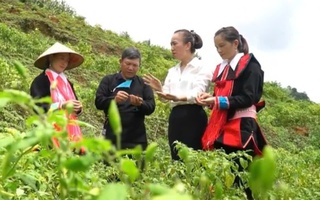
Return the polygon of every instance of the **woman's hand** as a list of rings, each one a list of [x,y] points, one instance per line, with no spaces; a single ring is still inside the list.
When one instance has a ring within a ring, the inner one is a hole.
[[[156,92],[160,98],[161,97],[163,99],[176,102],[178,101],[182,101],[182,98],[179,97],[171,94],[160,92]]]
[[[62,103],[62,108],[65,109],[66,109],[67,105],[69,104],[73,106],[73,112],[77,113],[81,111],[82,109],[82,103],[80,101],[76,100],[69,100]]]
[[[196,99],[196,103],[203,106],[211,105],[214,106],[215,102],[215,96],[214,98],[211,94],[207,93],[200,93],[197,97]]]
[[[82,107],[82,103],[81,102],[77,100],[73,100],[74,110],[75,113],[77,113],[81,111],[83,106]]]
[[[143,75],[143,79],[145,83],[146,84],[150,86],[153,90],[157,91],[162,92],[162,85],[160,80],[151,74],[146,74],[148,75]]]

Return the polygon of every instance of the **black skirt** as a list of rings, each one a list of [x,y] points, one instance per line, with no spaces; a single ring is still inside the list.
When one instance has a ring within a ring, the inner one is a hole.
[[[179,105],[174,107],[171,112],[169,118],[168,136],[172,159],[179,160],[179,157],[175,148],[174,141],[178,141],[185,144],[187,146],[196,150],[202,149],[201,139],[206,128],[208,119],[207,115],[202,106],[194,104],[189,104],[185,105]]]

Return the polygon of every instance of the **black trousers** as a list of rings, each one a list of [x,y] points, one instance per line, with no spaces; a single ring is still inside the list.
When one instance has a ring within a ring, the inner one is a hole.
[[[173,160],[180,160],[177,150],[175,148],[174,141],[178,141],[185,144],[187,146],[196,150],[202,149],[201,139],[203,135],[206,128],[208,119],[206,114],[204,110],[201,106],[194,104],[188,105],[179,105],[174,107],[171,112],[169,118],[168,136],[170,149],[171,151],[171,156]]]

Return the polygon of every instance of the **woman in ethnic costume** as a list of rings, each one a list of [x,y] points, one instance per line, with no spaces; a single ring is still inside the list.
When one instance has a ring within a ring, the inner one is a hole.
[[[264,74],[258,61],[253,54],[248,52],[249,49],[246,41],[234,27],[224,27],[217,31],[214,38],[214,42],[218,52],[223,60],[216,68],[212,80],[215,85],[213,95],[206,93],[199,95],[197,99],[198,103],[204,105],[210,105],[212,111],[207,128],[202,138],[202,145],[205,150],[218,149],[223,148],[227,154],[241,150],[244,151],[248,150],[252,156],[261,155],[262,149],[267,143],[265,138],[256,120],[256,113],[264,107],[264,101],[260,101],[263,92]],[[253,199],[250,188],[246,188],[246,192],[248,199]],[[236,186],[242,184],[238,176],[235,181]],[[239,162],[239,171],[243,170]]]
[[[67,104],[73,104],[73,113],[67,115],[70,122],[67,126],[68,134],[70,141],[79,141],[82,137],[81,128],[72,120],[77,120],[77,117],[81,114],[82,110],[82,104],[78,99],[74,90],[73,85],[67,78],[64,72],[65,70],[69,70],[79,66],[83,63],[84,59],[83,56],[62,44],[57,42],[49,48],[43,53],[38,57],[34,64],[34,66],[44,71],[36,77],[33,81],[30,88],[30,93],[33,98],[40,98],[50,96],[52,100],[52,104],[38,104],[43,108],[45,112],[52,110],[65,109]],[[59,147],[59,142],[57,138],[53,139],[54,146]],[[61,128],[56,124],[54,126],[57,131],[61,131]],[[56,82],[56,87],[51,88],[52,83],[54,86]],[[82,148],[80,153],[84,153],[84,149]]]

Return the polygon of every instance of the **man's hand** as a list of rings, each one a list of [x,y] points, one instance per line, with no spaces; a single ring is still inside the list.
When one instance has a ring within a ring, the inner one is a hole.
[[[115,97],[115,101],[118,103],[121,103],[125,101],[129,98],[129,94],[127,92],[123,91],[118,91]]]
[[[140,97],[130,94],[129,96],[131,104],[135,106],[141,106],[142,102],[143,104],[143,99]]]

